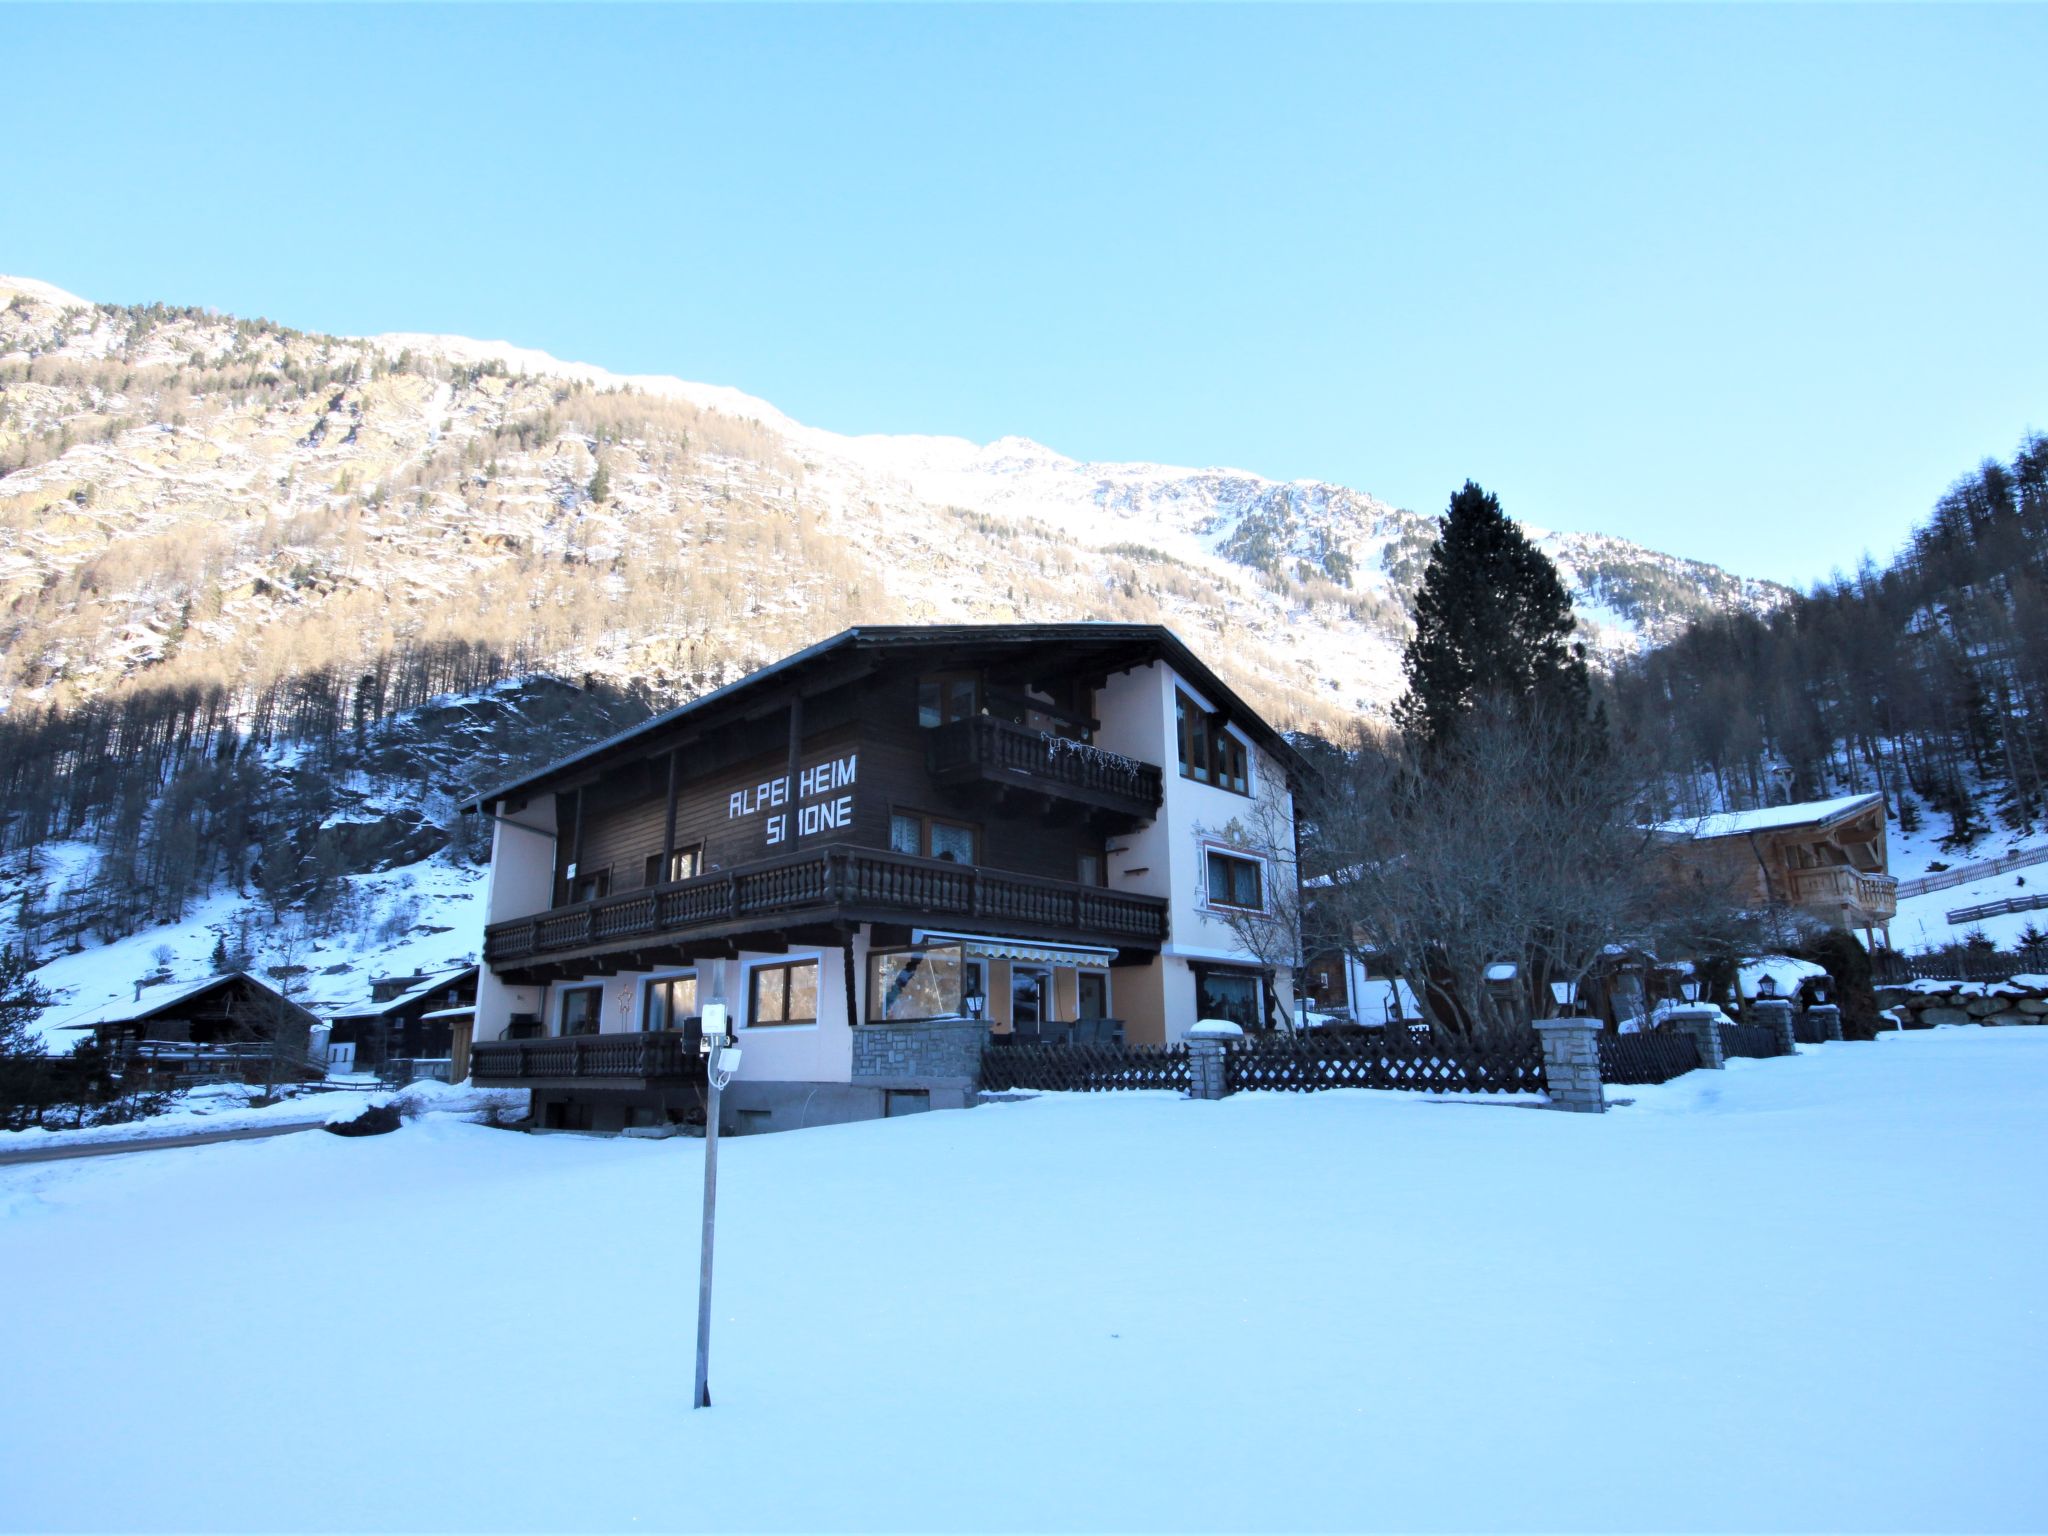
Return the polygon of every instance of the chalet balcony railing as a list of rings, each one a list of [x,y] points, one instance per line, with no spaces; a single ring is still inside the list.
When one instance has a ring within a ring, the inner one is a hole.
[[[702,1057],[685,1054],[680,1032],[650,1032],[583,1035],[532,1040],[478,1042],[471,1046],[470,1067],[472,1080],[481,1086],[514,1086],[537,1081],[588,1080],[594,1083],[626,1081],[684,1080],[702,1071]]]
[[[834,913],[856,920],[970,922],[995,929],[1018,928],[1100,942],[1155,946],[1168,934],[1165,899],[872,849],[837,845],[490,925],[485,934],[484,959],[493,966],[516,965],[583,950],[689,936],[693,930],[719,928],[732,933],[773,918]]]
[[[1163,800],[1163,776],[1159,766],[982,714],[952,722],[931,731],[927,764],[934,777],[942,779],[988,776],[1022,779],[1051,793],[1070,792],[1144,815],[1155,816]]]
[[[1897,905],[1897,882],[1893,877],[1862,872],[1845,866],[1793,871],[1790,882],[1792,899],[1798,903],[1850,902],[1873,916],[1888,917],[1895,914]]]

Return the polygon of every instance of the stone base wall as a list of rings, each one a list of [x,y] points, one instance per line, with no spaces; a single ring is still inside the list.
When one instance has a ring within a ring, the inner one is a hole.
[[[979,1085],[982,1053],[990,1038],[986,1022],[970,1018],[890,1023],[865,1023],[854,1027],[851,1074],[854,1084],[887,1087],[965,1086],[970,1093]]]

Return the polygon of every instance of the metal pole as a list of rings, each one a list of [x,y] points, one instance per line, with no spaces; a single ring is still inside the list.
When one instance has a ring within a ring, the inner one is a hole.
[[[709,1407],[708,1373],[716,1202],[716,1178],[720,1095],[718,1068],[723,1039],[714,1042],[706,1059],[707,1109],[700,1251],[700,1289],[698,1309],[693,1410]]]

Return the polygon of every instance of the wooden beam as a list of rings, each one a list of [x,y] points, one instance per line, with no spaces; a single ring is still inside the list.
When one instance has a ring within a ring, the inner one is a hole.
[[[678,794],[678,769],[679,749],[669,751],[667,763],[666,803],[663,850],[655,884],[667,884],[673,877]]]
[[[843,955],[845,1004],[848,1027],[858,1026],[861,1022],[858,1006],[858,993],[855,954],[855,937],[858,925],[851,925],[844,932],[841,943]]]

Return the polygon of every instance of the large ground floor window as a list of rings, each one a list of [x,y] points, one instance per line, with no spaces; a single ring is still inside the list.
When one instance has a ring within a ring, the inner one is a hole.
[[[756,1028],[816,1023],[819,992],[819,962],[814,959],[756,966],[750,974],[749,1025]]]
[[[1247,1030],[1266,1028],[1262,978],[1257,972],[1216,967],[1201,967],[1196,970],[1196,1010],[1198,1019],[1219,1019],[1234,1023]]]
[[[866,1017],[872,1022],[960,1017],[965,1011],[970,981],[960,945],[948,945],[870,954]]]

